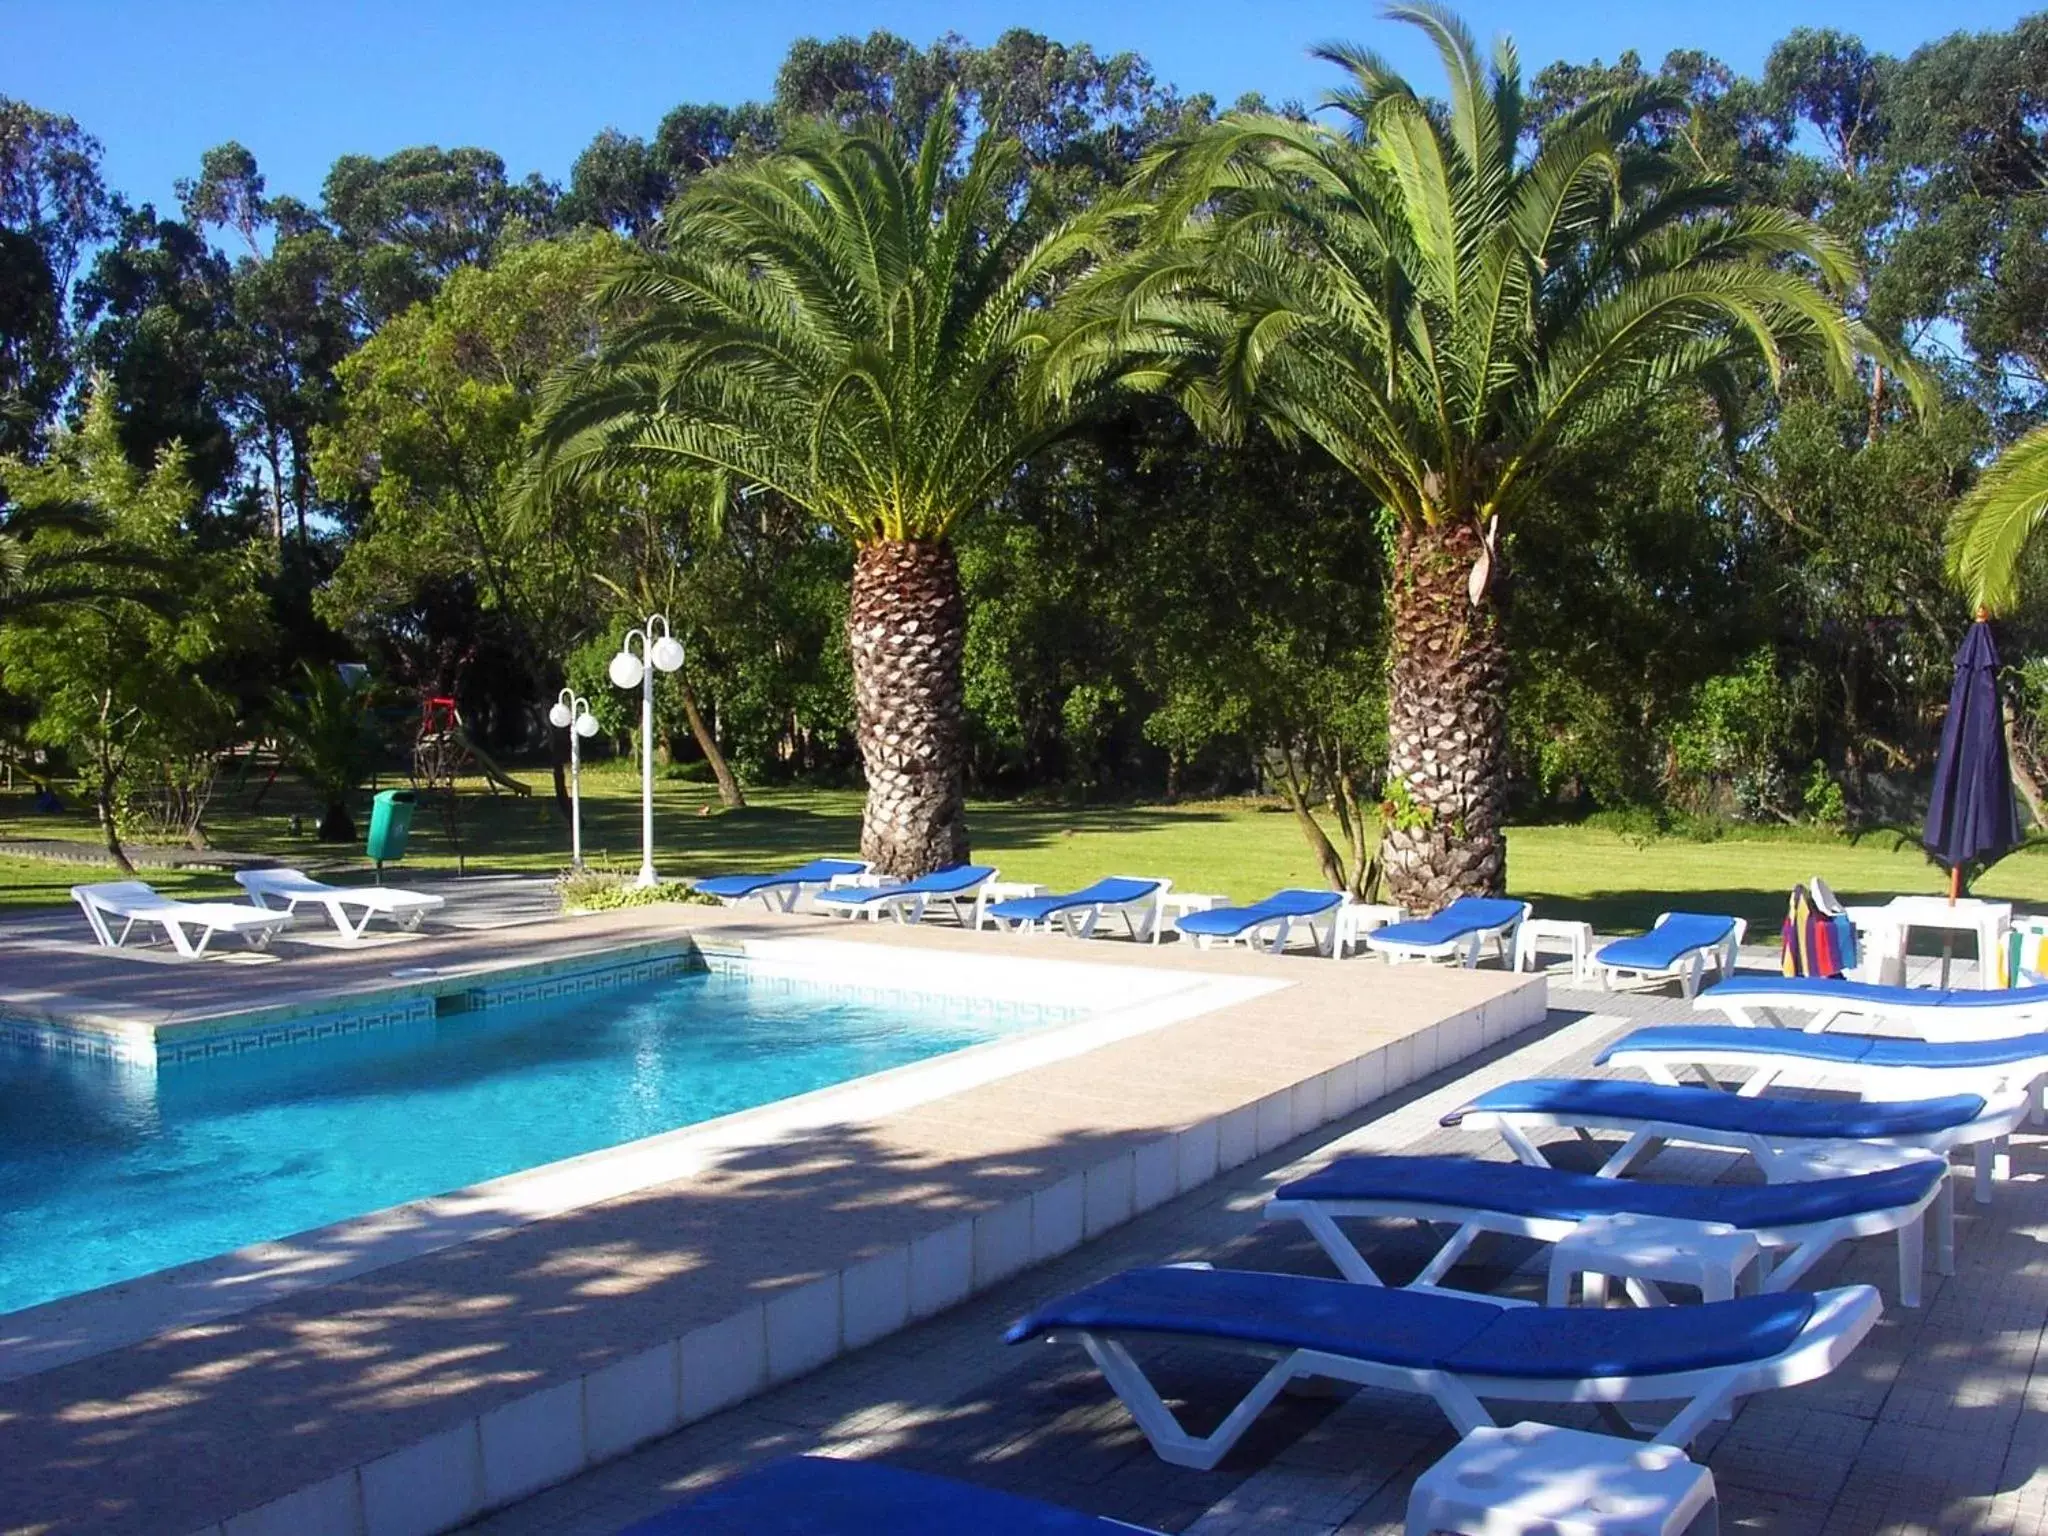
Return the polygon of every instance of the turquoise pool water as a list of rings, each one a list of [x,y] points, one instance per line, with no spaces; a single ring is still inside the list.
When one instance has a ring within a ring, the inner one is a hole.
[[[0,1312],[6,1312],[867,1075],[1063,1017],[1047,1009],[984,1010],[908,994],[864,1000],[846,990],[729,970],[692,973],[561,1003],[515,1006],[164,1069],[157,1073],[0,1046]]]

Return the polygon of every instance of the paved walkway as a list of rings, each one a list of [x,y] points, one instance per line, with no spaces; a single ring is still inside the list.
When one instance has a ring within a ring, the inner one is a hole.
[[[1300,1140],[951,1312],[475,1524],[479,1536],[604,1536],[697,1488],[781,1454],[817,1449],[939,1472],[1161,1529],[1207,1536],[1392,1536],[1400,1531],[1409,1484],[1454,1441],[1433,1404],[1366,1389],[1342,1399],[1282,1399],[1220,1468],[1204,1474],[1161,1464],[1073,1345],[1003,1346],[1002,1326],[1037,1301],[1133,1264],[1189,1259],[1328,1274],[1322,1255],[1292,1230],[1262,1228],[1258,1211],[1272,1186],[1351,1149],[1502,1155],[1496,1142],[1436,1128],[1439,1114],[1494,1081],[1585,1069],[1599,1042],[1634,1022],[1693,1017],[1679,1002],[1557,990],[1549,1031],[1373,1107],[1346,1127]],[[1897,1271],[1889,1238],[1852,1245],[1825,1263],[1813,1283],[1874,1282],[1889,1298],[1886,1319],[1833,1377],[1751,1402],[1696,1445],[1721,1484],[1723,1529],[1785,1536],[2048,1531],[2048,1234],[2048,1145],[2022,1137],[2013,1177],[1987,1212],[1964,1202],[1956,1277],[1929,1276],[1925,1305],[1916,1312],[1890,1306]],[[1242,1363],[1184,1348],[1155,1353],[1175,1397],[1221,1409],[1248,1380]],[[1461,1280],[1531,1294],[1528,1246],[1503,1243]],[[1420,1262],[1416,1239],[1390,1227],[1370,1254],[1398,1274]],[[1696,1153],[1660,1161],[1659,1176],[1731,1177],[1727,1161]]]

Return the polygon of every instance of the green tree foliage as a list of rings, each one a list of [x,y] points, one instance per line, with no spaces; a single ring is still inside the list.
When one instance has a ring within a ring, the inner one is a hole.
[[[532,525],[509,515],[511,499],[526,455],[537,388],[551,370],[586,352],[596,341],[591,285],[616,251],[613,237],[595,233],[512,246],[490,267],[461,266],[435,296],[389,321],[335,370],[340,396],[333,421],[314,430],[312,464],[321,493],[335,502],[360,498],[367,511],[315,606],[328,622],[372,648],[404,678],[430,692],[449,695],[491,646],[518,670],[501,695],[535,709],[558,664],[590,624],[592,603],[585,519],[566,514]]]
[[[292,687],[278,691],[271,702],[267,718],[284,762],[309,785],[324,807],[316,835],[324,842],[354,843],[357,831],[347,801],[376,772],[380,745],[370,709],[370,690],[346,679],[337,668],[309,663],[302,665]]]
[[[236,709],[227,686],[235,658],[263,644],[268,632],[252,559],[244,552],[209,552],[187,531],[198,498],[180,453],[169,449],[149,473],[135,471],[124,450],[110,392],[96,392],[78,433],[60,437],[43,465],[0,459],[0,472],[21,508],[89,509],[89,526],[38,533],[56,560],[74,549],[90,558],[117,560],[135,575],[132,585],[81,600],[45,604],[0,623],[0,666],[9,688],[34,702],[30,739],[68,752],[94,802],[107,848],[121,868],[132,871],[121,846],[120,815],[125,801],[174,772],[189,780],[189,762],[216,758],[234,739]]]

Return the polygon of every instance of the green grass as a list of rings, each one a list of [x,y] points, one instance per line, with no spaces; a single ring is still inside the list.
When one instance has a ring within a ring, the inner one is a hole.
[[[1789,886],[1819,872],[1847,899],[1944,889],[1940,872],[1890,835],[1851,840],[1793,831],[1731,835],[1721,840],[1637,839],[1590,827],[1528,826],[1510,832],[1510,886],[1549,916],[1584,918],[1604,931],[1640,929],[1669,907],[1736,913],[1767,932],[1780,920]],[[1282,886],[1319,884],[1314,862],[1291,816],[1261,802],[1225,802],[1088,808],[980,802],[970,808],[976,859],[1000,865],[1006,877],[1068,889],[1107,873],[1159,873],[1180,887],[1249,899]],[[744,812],[720,812],[710,786],[666,781],[657,786],[658,863],[666,877],[696,876],[767,866],[857,848],[861,800],[855,791],[760,790]],[[566,863],[567,831],[553,813],[546,773],[528,771],[534,797],[490,796],[476,780],[461,797],[462,836],[470,872],[557,872]],[[254,787],[223,788],[208,824],[218,846],[308,863],[350,855],[289,833],[289,816],[315,817],[299,789],[280,780],[253,810]],[[639,862],[638,780],[629,770],[609,767],[585,775],[585,849],[592,861],[630,870]],[[108,876],[90,866],[0,859],[0,907],[62,902],[71,883]],[[1977,883],[1977,894],[2048,906],[2048,850],[2029,850],[2008,858]],[[0,837],[97,837],[88,815],[36,816],[25,793],[0,796]],[[431,807],[423,806],[403,868],[452,872],[455,855]],[[233,892],[222,874],[149,872],[146,877],[177,895]]]

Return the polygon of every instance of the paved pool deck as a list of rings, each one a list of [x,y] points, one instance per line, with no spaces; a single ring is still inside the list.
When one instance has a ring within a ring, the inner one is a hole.
[[[104,1336],[106,1292],[17,1315],[0,1332],[18,1373],[0,1384],[0,1529],[12,1531],[425,1534],[510,1504],[647,1442],[858,1352],[1201,1189],[1225,1174],[1543,1022],[1543,978],[1348,961],[846,923],[687,907],[443,934],[360,952],[291,945],[276,964],[163,965],[94,953],[33,922],[0,926],[0,1009],[68,1010],[136,1027],[345,1001],[394,986],[393,969],[438,971],[425,987],[511,965],[568,964],[601,950],[683,938],[721,949],[820,938],[863,947],[905,978],[987,957],[1043,959],[1119,971],[1166,972],[1234,988],[1237,1001],[943,1095],[720,1151],[673,1177],[403,1257],[407,1232],[365,1228],[366,1268],[319,1244],[303,1258],[325,1283],[245,1304],[236,1274],[218,1276],[220,1314],[158,1331]]]
[[[1272,1190],[1350,1151],[1505,1157],[1496,1139],[1439,1127],[1438,1116],[1495,1083],[1537,1075],[1601,1074],[1590,1065],[1601,1044],[1632,1026],[1697,1017],[1678,999],[1574,991],[1554,977],[1549,1025],[1466,1060],[1256,1159],[1076,1250],[853,1355],[475,1523],[472,1536],[608,1536],[691,1493],[786,1454],[813,1452],[893,1463],[1189,1536],[1400,1536],[1412,1481],[1455,1444],[1455,1434],[1429,1401],[1368,1389],[1277,1401],[1220,1467],[1203,1473],[1159,1462],[1076,1345],[1002,1343],[1004,1326],[1041,1301],[1133,1265],[1188,1261],[1329,1276],[1330,1264],[1296,1226],[1264,1225],[1259,1215]],[[1845,1244],[1811,1278],[1815,1287],[1869,1282],[1885,1296],[1886,1315],[1842,1369],[1814,1383],[1752,1399],[1693,1446],[1718,1481],[1722,1530],[1761,1536],[2039,1536],[2048,1531],[2048,1139],[2016,1137],[2012,1173],[1987,1209],[1962,1199],[1956,1275],[1928,1275],[1922,1308],[1897,1307],[1892,1239]],[[1255,1366],[1191,1346],[1160,1345],[1138,1351],[1193,1423],[1211,1423],[1248,1385]],[[1502,1239],[1451,1277],[1472,1289],[1541,1296],[1540,1249]],[[1416,1271],[1432,1246],[1410,1226],[1358,1228],[1371,1263],[1396,1281]],[[1648,1176],[1710,1182],[1745,1177],[1726,1157],[1665,1153]],[[1601,1429],[1588,1410],[1537,1409],[1528,1416]],[[1550,1151],[1568,1166],[1589,1167],[1598,1153],[1560,1141]]]

